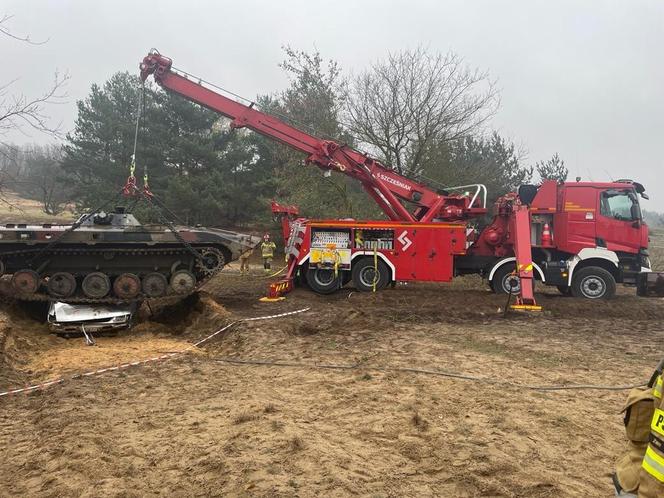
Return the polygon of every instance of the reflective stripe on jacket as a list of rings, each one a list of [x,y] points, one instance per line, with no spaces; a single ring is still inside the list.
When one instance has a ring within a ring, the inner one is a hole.
[[[274,256],[274,250],[276,249],[276,245],[275,243],[270,241],[271,242],[263,242],[261,245],[261,253],[263,258],[270,258]]]
[[[652,390],[655,408],[650,424],[650,433],[649,442],[641,464],[641,472],[639,478],[639,483],[638,494],[639,498],[660,498],[664,496],[664,399],[662,395],[663,380],[661,374]]]

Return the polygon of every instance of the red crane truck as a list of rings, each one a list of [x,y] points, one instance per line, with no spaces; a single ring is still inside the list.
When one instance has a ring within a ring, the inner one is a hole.
[[[297,208],[272,204],[273,213],[281,218],[289,264],[286,278],[271,285],[271,295],[287,292],[299,274],[316,293],[332,293],[352,281],[357,289],[364,291],[378,290],[398,281],[448,282],[456,275],[475,273],[486,277],[495,292],[509,292],[517,295],[517,305],[526,308],[536,305],[533,294],[533,278],[558,287],[562,292],[593,299],[612,297],[617,283],[635,284],[650,267],[648,256],[648,229],[641,219],[638,196],[646,197],[642,185],[628,180],[608,183],[560,183],[545,181],[541,186],[523,185],[518,192],[501,196],[495,204],[492,223],[480,231],[468,226],[470,221],[486,214],[486,188],[480,184],[463,186],[439,191],[399,174],[375,159],[344,144],[316,137],[271,115],[219,93],[201,80],[174,68],[170,59],[152,50],[139,65],[144,82],[150,74],[162,88],[219,113],[231,120],[231,128],[248,128],[304,153],[308,162],[328,172],[335,171],[356,179],[384,212],[387,220],[314,220],[298,217]]]

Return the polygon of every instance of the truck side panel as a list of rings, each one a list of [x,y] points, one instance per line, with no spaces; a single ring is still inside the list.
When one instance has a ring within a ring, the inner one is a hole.
[[[455,228],[435,228],[404,228],[395,230],[395,250],[391,255],[391,259],[394,263],[397,270],[395,279],[404,281],[415,280],[447,282],[453,278],[454,254],[463,253],[465,244],[465,232],[463,227]]]
[[[596,190],[584,186],[576,187],[572,184],[564,190],[561,209],[554,217],[554,239],[558,250],[576,255],[583,248],[596,246],[596,223],[597,201]]]

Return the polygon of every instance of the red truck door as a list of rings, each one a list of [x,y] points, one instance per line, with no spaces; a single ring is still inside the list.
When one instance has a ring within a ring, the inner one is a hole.
[[[642,240],[642,228],[641,213],[637,195],[633,189],[605,189],[598,192],[599,215],[597,220],[596,235],[598,243],[613,251],[620,251],[630,253],[638,253]]]

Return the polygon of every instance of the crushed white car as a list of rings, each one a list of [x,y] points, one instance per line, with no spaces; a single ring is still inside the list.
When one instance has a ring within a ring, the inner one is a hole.
[[[124,305],[102,305],[70,304],[59,302],[52,302],[49,308],[47,320],[50,329],[59,334],[79,334],[115,331],[131,327],[134,314],[136,310],[136,306],[132,304]]]

